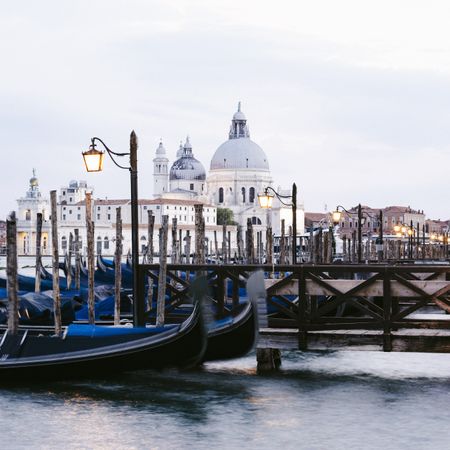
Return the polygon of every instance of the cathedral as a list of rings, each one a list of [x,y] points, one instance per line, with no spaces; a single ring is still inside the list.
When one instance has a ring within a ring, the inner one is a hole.
[[[140,198],[138,203],[138,226],[140,249],[143,253],[147,245],[148,213],[153,212],[156,228],[161,224],[163,215],[169,216],[169,224],[176,218],[179,234],[185,236],[189,233],[193,239],[195,232],[195,204],[202,203],[205,223],[205,235],[209,250],[213,253],[213,242],[222,231],[222,226],[217,224],[217,208],[227,208],[233,212],[234,222],[246,229],[248,219],[254,226],[255,232],[264,231],[269,222],[276,237],[281,233],[280,224],[284,219],[287,231],[292,222],[291,208],[274,199],[272,210],[263,209],[259,206],[258,195],[273,183],[267,156],[261,147],[251,139],[246,117],[239,106],[233,117],[227,139],[213,152],[208,174],[203,164],[195,158],[193,148],[189,138],[178,148],[175,160],[171,165],[164,146],[161,141],[156,150],[153,162],[153,199]],[[35,250],[36,232],[36,213],[43,212],[43,254],[50,254],[50,244],[49,199],[41,195],[37,178],[34,171],[26,195],[18,199],[18,232],[19,254],[33,254]],[[60,188],[57,209],[60,250],[63,254],[67,251],[71,233],[78,229],[82,244],[87,242],[86,227],[85,194],[94,190],[84,181],[72,181],[67,185]],[[96,250],[98,254],[111,254],[115,237],[116,208],[121,207],[123,224],[124,246],[125,253],[131,246],[131,211],[129,198],[119,199],[103,199],[93,198],[92,216],[95,222]],[[304,207],[299,203],[297,207],[297,230],[299,235],[304,233]],[[231,226],[230,248],[235,251],[237,247],[235,226]],[[160,249],[156,233],[154,239],[154,249]],[[277,193],[285,195],[291,193],[276,188]],[[169,249],[172,236],[169,232]]]
[[[251,139],[246,115],[242,112],[240,102],[238,108],[233,116],[228,135],[228,139],[217,148],[212,157],[208,176],[204,167],[195,157],[189,138],[178,149],[175,160],[169,170],[169,163],[164,146],[160,143],[156,151],[154,161],[154,196],[165,198],[186,198],[208,203],[217,207],[230,209],[233,213],[235,222],[245,227],[249,218],[254,225],[267,226],[267,211],[259,207],[257,193],[262,193],[267,186],[271,186],[273,182],[269,167],[268,159],[262,148]]]

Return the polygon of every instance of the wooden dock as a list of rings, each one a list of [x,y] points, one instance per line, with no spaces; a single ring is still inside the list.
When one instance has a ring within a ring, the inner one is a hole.
[[[360,350],[406,352],[450,352],[450,266],[429,264],[394,265],[378,264],[314,265],[310,264],[290,265],[190,265],[168,265],[166,289],[170,294],[173,306],[181,303],[189,288],[190,280],[181,278],[180,273],[190,273],[193,277],[196,272],[206,273],[219,314],[226,314],[239,304],[242,299],[239,295],[250,273],[256,270],[263,270],[265,275],[268,314],[260,323],[260,332],[258,346],[258,360],[278,358],[279,350],[315,351],[320,350]],[[140,266],[140,280],[150,276],[156,281],[159,265]]]

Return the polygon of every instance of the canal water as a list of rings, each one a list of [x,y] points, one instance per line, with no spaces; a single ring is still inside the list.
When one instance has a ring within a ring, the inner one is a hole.
[[[284,354],[282,370],[276,375],[256,375],[254,355],[234,361],[207,364],[204,368],[185,372],[170,370],[120,375],[107,379],[76,381],[31,385],[3,385],[0,389],[0,415],[1,447],[7,449],[35,448],[94,449],[222,449],[446,449],[450,448],[450,355],[349,352],[305,355],[297,352]]]
[[[363,352],[309,353],[292,352],[283,354],[283,364],[280,373],[261,376],[256,373],[255,355],[227,362],[210,363],[199,369],[188,371],[165,370],[116,375],[105,379],[15,385],[3,383],[0,387],[0,445],[2,449],[86,449],[279,449],[450,449],[450,355]],[[21,273],[32,275],[32,259],[20,258]]]

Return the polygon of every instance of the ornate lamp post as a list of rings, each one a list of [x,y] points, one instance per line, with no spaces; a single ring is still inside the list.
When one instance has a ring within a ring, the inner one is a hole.
[[[100,142],[116,166],[122,169],[129,170],[130,174],[131,200],[131,218],[132,240],[131,244],[133,273],[133,297],[134,319],[134,326],[144,326],[144,306],[143,299],[138,297],[138,289],[137,282],[139,258],[138,229],[138,182],[137,159],[137,136],[133,130],[130,136],[130,151],[126,153],[118,153],[111,151],[100,138],[94,136],[91,140],[91,144],[88,150],[82,153],[87,172],[99,172],[103,169],[104,151],[96,149],[96,142]],[[114,157],[123,157],[129,155],[129,166],[123,166],[117,163]]]
[[[258,194],[258,200],[261,208],[267,209],[272,207],[273,199],[275,195],[284,206],[290,206],[292,210],[292,228],[293,234],[292,257],[292,263],[296,265],[297,259],[297,188],[295,183],[293,183],[292,188],[292,195],[282,195],[276,192],[273,188],[269,186],[265,188],[263,194]],[[290,204],[283,201],[286,199],[292,199]]]

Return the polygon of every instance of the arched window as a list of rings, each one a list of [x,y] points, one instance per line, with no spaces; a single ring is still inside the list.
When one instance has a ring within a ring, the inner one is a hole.
[[[224,201],[224,190],[221,186],[221,188],[219,188],[219,203],[223,203]]]
[[[105,237],[104,240],[104,249],[107,250],[109,249],[109,241],[108,237]]]
[[[242,187],[241,191],[242,193],[242,202],[245,203],[246,201],[246,191],[245,187]]]
[[[31,219],[31,211],[29,210],[27,210],[25,214],[25,220],[30,221]]]
[[[254,216],[253,216],[251,220],[253,225],[261,225],[262,223],[260,219]]]
[[[101,254],[102,252],[102,240],[100,236],[98,237],[97,238],[97,254]]]
[[[67,249],[67,239],[64,235],[61,239],[61,247],[63,251]]]
[[[252,186],[249,190],[249,201],[250,203],[254,203],[255,199],[255,188],[253,187]]]

